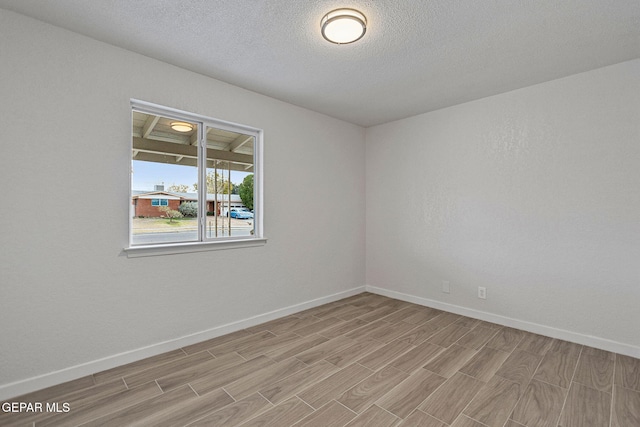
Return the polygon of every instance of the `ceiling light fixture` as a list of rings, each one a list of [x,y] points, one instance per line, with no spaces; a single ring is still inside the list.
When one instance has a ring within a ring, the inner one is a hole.
[[[346,44],[354,42],[362,38],[366,31],[366,17],[360,12],[354,9],[343,8],[331,11],[324,16],[321,21],[321,31],[324,38],[332,43],[341,44]]]
[[[195,128],[192,124],[184,122],[171,122],[170,127],[174,130],[180,132],[189,132],[191,131]]]

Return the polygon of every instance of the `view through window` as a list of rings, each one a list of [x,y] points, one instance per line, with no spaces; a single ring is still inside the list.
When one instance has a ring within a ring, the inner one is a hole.
[[[257,134],[250,129],[237,128],[231,124],[194,116],[177,114],[173,111],[166,115],[134,106],[132,116],[131,233],[131,246],[213,241],[234,238],[253,238],[256,233],[255,217],[258,213],[254,204],[256,193],[254,186],[254,152]]]

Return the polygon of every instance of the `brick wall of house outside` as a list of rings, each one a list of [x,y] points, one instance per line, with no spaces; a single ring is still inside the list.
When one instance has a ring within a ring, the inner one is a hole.
[[[215,206],[215,202],[213,201],[208,201],[207,204],[207,212],[214,212]],[[220,208],[220,204],[218,204],[218,207],[216,215],[220,215],[221,213]]]
[[[152,206],[152,199],[134,199],[135,207],[135,216],[154,217],[160,217],[165,215],[160,211],[158,206]],[[178,210],[180,204],[180,200],[168,200],[168,205],[170,209],[174,210]]]

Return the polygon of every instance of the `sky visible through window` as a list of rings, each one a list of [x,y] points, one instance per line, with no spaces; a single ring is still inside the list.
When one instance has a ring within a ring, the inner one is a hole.
[[[189,186],[189,192],[196,192],[193,188],[193,184],[197,183],[197,173],[195,167],[133,160],[132,165],[133,169],[132,178],[132,189],[142,191],[153,191],[155,185],[159,185],[164,184],[165,189],[175,184],[176,185],[184,184]],[[231,170],[231,182],[238,185],[241,184],[244,178],[252,173]],[[224,170],[224,178],[226,181],[228,171]],[[223,172],[219,170],[220,175]]]

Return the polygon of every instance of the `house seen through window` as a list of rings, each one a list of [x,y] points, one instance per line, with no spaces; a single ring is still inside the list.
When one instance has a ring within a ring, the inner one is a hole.
[[[191,242],[196,243],[260,237],[261,231],[255,219],[260,216],[256,180],[256,159],[257,140],[262,136],[259,130],[161,107],[132,103],[132,161],[131,184],[131,219],[130,246],[157,245]]]

